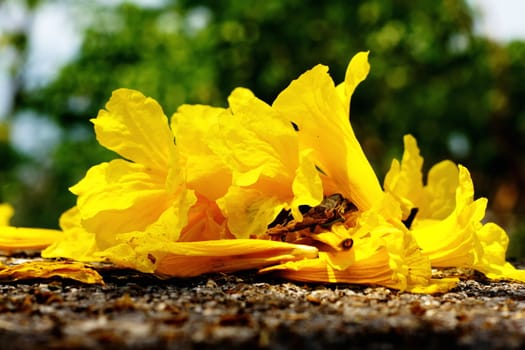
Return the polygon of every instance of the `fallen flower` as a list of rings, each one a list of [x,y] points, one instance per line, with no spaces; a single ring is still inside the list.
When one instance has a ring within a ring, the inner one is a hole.
[[[62,215],[60,222],[64,235],[42,252],[42,257],[64,257],[80,261],[109,261],[118,266],[167,277],[187,277],[213,272],[229,272],[250,269],[276,273],[287,279],[314,282],[371,284],[418,293],[446,292],[456,284],[457,279],[433,279],[431,267],[472,267],[495,279],[508,278],[525,281],[524,271],[517,270],[504,260],[508,239],[504,231],[495,224],[482,224],[486,199],[473,200],[473,186],[467,169],[447,161],[432,167],[425,186],[422,181],[422,159],[413,138],[405,136],[405,152],[401,163],[394,161],[382,188],[348,121],[352,93],[369,72],[368,53],[360,52],[350,60],[343,83],[335,85],[326,66],[318,65],[302,75],[281,92],[271,106],[261,101],[249,89],[237,88],[228,97],[228,108],[183,104],[173,116],[170,124],[157,102],[134,90],[118,89],[93,121],[99,143],[123,157],[92,167],[71,191],[78,196],[76,206]]]
[[[423,185],[421,168],[423,161],[415,140],[410,134],[404,137],[405,150],[401,164],[395,159],[385,179],[385,190],[396,198],[407,212],[410,208],[417,208],[417,213],[410,228],[423,254],[429,258],[433,267],[455,267],[472,268],[483,273],[491,279],[509,279],[525,282],[525,271],[515,269],[510,263],[506,262],[505,255],[508,244],[508,237],[503,229],[494,223],[482,223],[487,203],[485,198],[474,199],[474,192],[472,180],[467,169],[461,165],[457,166],[448,160],[433,166],[429,172],[427,186]]]

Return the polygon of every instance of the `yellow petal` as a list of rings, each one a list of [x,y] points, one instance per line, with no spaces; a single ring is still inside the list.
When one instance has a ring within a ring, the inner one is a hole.
[[[0,227],[3,226],[9,226],[10,219],[11,219],[14,213],[14,210],[11,205],[3,203],[1,204],[0,205]]]
[[[234,237],[226,227],[226,219],[215,201],[212,201],[203,196],[198,196],[198,199],[195,205],[191,207],[188,216],[188,222],[182,231],[178,241],[182,242],[199,241],[225,239],[232,239]]]
[[[394,196],[401,205],[403,212],[403,216],[405,219],[413,208],[418,208],[416,220],[421,218],[432,219],[443,219],[449,215],[454,209],[456,201],[456,189],[458,185],[458,168],[452,161],[443,161],[433,166],[428,173],[427,181],[427,185],[424,186],[422,173],[423,159],[420,154],[415,138],[411,135],[404,135],[404,151],[401,165],[397,160],[393,160],[391,167],[385,178],[384,185],[385,191]]]
[[[317,256],[317,249],[313,247],[304,245],[296,245],[280,242],[261,240],[223,240],[219,241],[211,241],[211,246],[203,242],[193,242],[187,247],[177,247],[169,250],[165,256],[161,258],[157,266],[156,273],[168,276],[190,277],[213,272],[231,272],[258,268],[291,260],[310,258]]]
[[[344,94],[342,97],[343,102],[349,107],[351,98],[355,90],[360,83],[365,80],[370,70],[370,66],[368,62],[368,56],[369,52],[358,52],[351,60],[347,68],[345,76],[345,81],[341,84],[344,88]]]
[[[226,195],[217,201],[218,204],[228,221],[228,227],[232,233],[237,238],[249,238],[252,236],[258,236],[263,235],[266,231],[268,226],[284,207],[284,203],[276,196],[270,195],[257,189],[235,187],[231,187]]]
[[[230,169],[223,161],[210,147],[210,140],[216,136],[216,130],[219,120],[221,114],[225,113],[225,109],[212,107],[203,105],[182,105],[173,116],[171,120],[172,129],[176,137],[176,144],[184,163],[184,168],[186,172],[186,176],[187,186],[202,195],[211,200],[215,200],[223,196],[226,192],[232,181],[232,175]]]
[[[317,251],[315,247],[272,241],[251,239],[217,240],[194,242],[169,242],[149,239],[145,236],[140,237],[136,236],[128,241],[103,252],[106,258],[119,265],[137,269],[146,272],[154,272],[160,275],[175,277],[189,277],[212,272],[230,272],[258,268],[285,261],[306,258],[311,258],[317,256]]]
[[[35,250],[40,250],[61,239],[62,239],[63,235],[62,231],[49,229],[30,228],[20,227],[2,226],[4,227],[0,227],[0,250],[6,251]]]
[[[114,244],[114,234],[118,233],[144,229],[158,220],[163,213],[176,207],[184,211],[188,210],[195,201],[194,196],[180,185],[172,189],[166,186],[166,173],[147,168],[141,165],[118,159],[92,167],[81,181],[71,189],[78,197],[77,205],[79,209],[83,224],[87,231],[97,234],[97,241],[104,247]],[[179,233],[176,225],[172,225],[172,229],[168,231],[176,239]]]
[[[305,205],[313,207],[319,204],[323,199],[323,191],[322,182],[319,173],[310,158],[312,150],[310,149],[300,151],[300,156],[299,165],[296,171],[296,174],[292,184],[293,198],[290,207],[292,214],[296,220],[302,220],[302,215],[299,210],[300,206]]]
[[[81,218],[77,207],[75,206],[62,214],[60,218],[60,226],[64,232],[61,238],[52,244],[41,252],[42,257],[47,258],[66,258],[79,261],[88,262],[100,261],[104,260],[94,254],[99,249],[96,242],[95,234],[88,232],[81,224]]]
[[[220,155],[225,163],[231,166],[234,176],[233,181],[234,185],[247,186],[254,184],[262,177],[273,179],[277,182],[291,182],[297,166],[299,153],[297,136],[294,131],[292,126],[288,121],[284,120],[268,105],[254,96],[250,96],[244,89],[234,89],[229,98],[233,115],[221,118],[217,131],[218,135],[212,140],[214,152]],[[250,100],[242,102],[246,97]]]
[[[62,232],[58,230],[33,228],[17,227],[9,226],[9,221],[15,212],[10,204],[0,204],[0,251],[5,251],[10,252],[24,250],[39,250],[43,249],[56,241],[60,240],[63,236]]]
[[[416,141],[412,135],[405,135],[404,140],[404,146],[405,148],[401,164],[394,159],[392,163],[391,168],[385,177],[384,184],[385,191],[391,194],[400,202],[403,212],[403,216],[406,217],[412,208],[417,208],[421,210],[420,206],[425,203],[426,199],[424,197],[422,171],[423,159],[420,155],[419,150],[417,146]]]
[[[482,248],[476,233],[481,227],[480,221],[485,214],[486,202],[484,198],[473,201],[473,191],[471,179],[467,169],[459,166],[459,185],[456,191],[456,206],[453,212],[446,218],[442,220],[421,219],[414,223],[412,232],[424,254],[430,258],[432,266],[437,267],[473,267],[473,265],[482,254]]]
[[[101,110],[96,118],[91,120],[95,126],[96,135],[100,144],[127,159],[157,170],[166,170],[167,165],[171,162],[174,150],[173,135],[168,125],[168,121],[159,104],[154,100],[146,97],[137,91],[126,89],[119,89],[114,91],[107,105],[105,110]]]
[[[58,277],[70,279],[89,284],[104,284],[102,277],[94,269],[90,268],[82,263],[76,262],[35,261],[31,261],[20,264],[11,266],[4,265],[0,263],[0,280],[16,281],[21,280]]]
[[[348,108],[349,100],[343,102],[334,84],[327,72],[328,68],[322,65],[318,65],[302,75],[281,92],[273,104],[274,108],[296,125],[300,144],[303,149],[313,149],[313,157],[322,174],[325,195],[340,193],[357,205],[359,209],[365,210],[381,199],[383,193],[376,176],[361,147],[355,136],[349,121]],[[349,91],[363,77],[362,56],[351,62],[347,74]]]

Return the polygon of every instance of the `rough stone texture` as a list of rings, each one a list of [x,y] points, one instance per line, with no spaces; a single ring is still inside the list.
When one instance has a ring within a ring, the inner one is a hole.
[[[128,271],[105,271],[105,286],[84,285],[66,280],[39,281],[0,284],[0,349],[200,349],[213,348],[236,349],[323,349],[334,348],[357,349],[398,349],[403,348],[426,349],[504,349],[525,347],[525,285],[499,282],[488,282],[476,274],[461,282],[456,289],[441,295],[418,295],[394,291],[385,288],[344,285],[323,285],[292,283],[250,272],[232,275],[212,275],[191,279],[162,281],[150,276]]]

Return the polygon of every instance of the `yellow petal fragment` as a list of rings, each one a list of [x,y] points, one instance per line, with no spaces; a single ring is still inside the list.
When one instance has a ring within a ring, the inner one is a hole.
[[[89,284],[104,284],[102,277],[98,273],[97,271],[79,262],[66,262],[44,261],[32,261],[10,266],[0,263],[0,280],[15,281],[33,279],[46,279],[54,277],[58,277],[70,279]]]
[[[405,148],[401,164],[394,158],[390,170],[385,177],[384,184],[385,191],[391,194],[400,202],[404,217],[406,217],[412,208],[417,208],[421,211],[420,205],[425,202],[423,187],[423,182],[421,170],[423,163],[423,159],[420,155],[415,138],[410,135],[405,135],[404,140],[404,144]]]
[[[419,203],[417,207],[422,209],[418,213],[420,217],[441,220],[447,217],[454,209],[456,205],[456,200],[455,196],[456,190],[459,184],[459,170],[457,165],[451,161],[445,160],[434,165],[429,171],[427,178],[427,184],[424,188],[425,196],[425,203]]]
[[[172,160],[174,150],[173,135],[168,125],[168,121],[160,106],[154,99],[145,97],[141,92],[127,89],[119,89],[114,91],[104,110],[101,110],[96,118],[92,119],[99,144],[119,154],[124,158],[157,170],[165,170],[167,166]]]
[[[11,219],[14,213],[14,209],[13,208],[10,204],[2,203],[0,205],[0,227],[3,226],[9,226],[10,219]]]
[[[137,269],[144,272],[154,272],[161,275],[175,277],[189,277],[211,272],[230,272],[258,268],[291,260],[316,257],[318,252],[315,247],[266,240],[246,239],[231,239],[194,242],[177,242],[153,241],[135,236],[127,242],[102,252],[104,256],[118,265]]]
[[[303,149],[314,149],[312,156],[321,173],[326,175],[321,177],[323,181],[325,195],[340,193],[357,205],[359,209],[365,210],[381,199],[383,193],[376,176],[361,147],[355,136],[349,121],[348,109],[349,100],[343,101],[328,73],[328,68],[322,65],[318,65],[302,75],[281,92],[273,104],[274,108],[296,125],[300,144]],[[347,73],[349,90],[363,78],[362,57],[351,63]]]
[[[471,178],[466,168],[459,166],[459,185],[456,191],[456,206],[453,212],[443,220],[427,220],[423,218],[414,223],[412,232],[424,254],[430,258],[432,266],[437,267],[472,267],[483,254],[483,250],[477,232],[482,226],[480,222],[484,215],[487,201],[483,198],[473,201],[473,188]]]
[[[58,241],[63,238],[63,232],[59,230],[47,229],[31,228],[4,226],[0,227],[0,250],[6,251],[35,250],[40,250],[45,248],[53,243]]]
[[[268,105],[243,89],[237,88],[230,94],[229,101],[233,114],[228,117],[221,118],[218,128],[218,134],[213,141],[213,149],[215,153],[220,154],[226,164],[230,165],[234,174],[233,183],[239,186],[248,186],[254,184],[262,177],[274,179],[276,183],[283,182],[291,182],[298,163],[298,140],[291,124],[280,116]]]
[[[300,151],[299,158],[299,165],[296,170],[295,177],[292,184],[292,189],[294,197],[290,204],[292,216],[298,220],[302,220],[302,215],[299,209],[300,206],[305,205],[313,207],[319,204],[323,199],[323,191],[322,182],[320,175],[315,166],[311,161],[312,150],[310,149]]]

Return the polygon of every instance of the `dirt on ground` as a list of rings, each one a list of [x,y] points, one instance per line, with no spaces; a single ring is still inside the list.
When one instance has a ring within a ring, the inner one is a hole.
[[[0,282],[0,349],[299,349],[330,349],[334,348],[357,349],[508,349],[525,347],[525,284],[491,282],[476,274],[471,275],[450,292],[439,295],[420,295],[367,286],[292,283],[252,272],[233,274],[218,274],[189,279],[160,280],[153,276],[130,271],[108,270],[102,272],[106,285],[89,285],[67,280],[55,279],[43,281]]]

